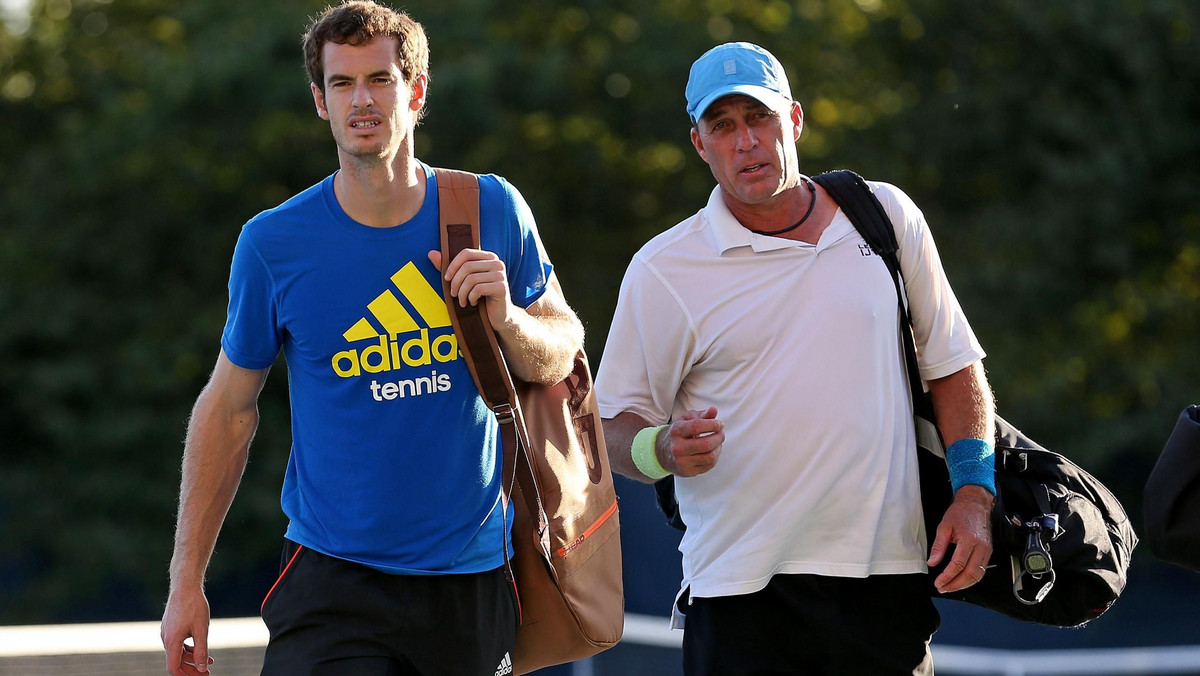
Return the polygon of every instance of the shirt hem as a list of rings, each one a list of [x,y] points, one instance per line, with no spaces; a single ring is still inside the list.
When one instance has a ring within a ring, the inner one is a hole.
[[[765,588],[773,576],[781,574],[805,574],[832,577],[860,578],[881,575],[919,574],[928,572],[928,568],[924,561],[893,561],[868,564],[848,564],[792,563],[781,565],[765,576],[752,580],[732,582],[707,583],[702,581],[684,579],[682,587],[690,587],[689,596],[705,598],[752,594]]]
[[[289,530],[285,537],[301,545],[327,556],[370,568],[387,574],[396,575],[430,576],[443,575],[472,574],[490,571],[504,565],[504,558],[498,555],[492,560],[479,560],[475,564],[435,570],[388,565],[334,553],[323,547],[315,545],[310,540]]]

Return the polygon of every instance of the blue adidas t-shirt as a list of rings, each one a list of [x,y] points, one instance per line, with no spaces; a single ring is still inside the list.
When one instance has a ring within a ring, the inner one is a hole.
[[[293,442],[282,491],[282,508],[290,520],[286,537],[318,551],[395,574],[479,573],[502,565],[506,530],[499,503],[501,466],[495,418],[483,403],[461,355],[441,292],[441,278],[426,254],[440,248],[438,194],[433,170],[422,164],[427,180],[424,206],[409,222],[390,228],[372,228],[351,220],[335,199],[332,176],[244,225],[232,259],[228,316],[221,343],[226,355],[236,365],[250,369],[268,368],[283,349],[289,374]],[[519,193],[501,177],[480,176],[481,248],[495,252],[506,264],[513,303],[524,308],[542,296],[552,268],[542,249],[531,212]]]

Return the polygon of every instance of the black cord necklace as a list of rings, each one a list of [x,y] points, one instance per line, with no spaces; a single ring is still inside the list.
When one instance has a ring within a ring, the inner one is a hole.
[[[807,176],[801,176],[802,180],[807,184],[810,192],[810,203],[806,212],[795,224],[778,230],[770,231],[755,230],[751,229],[754,233],[767,236],[774,236],[786,233],[795,229],[802,225],[810,216],[814,210],[816,199],[816,187],[814,182]]]

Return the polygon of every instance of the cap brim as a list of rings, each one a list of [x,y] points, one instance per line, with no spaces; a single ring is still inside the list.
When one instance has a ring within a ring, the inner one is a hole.
[[[755,99],[772,109],[777,110],[791,103],[790,99],[771,89],[756,85],[739,84],[717,89],[702,99],[696,108],[696,112],[691,115],[693,121],[697,121],[708,109],[714,102],[723,97],[734,94],[741,94]]]

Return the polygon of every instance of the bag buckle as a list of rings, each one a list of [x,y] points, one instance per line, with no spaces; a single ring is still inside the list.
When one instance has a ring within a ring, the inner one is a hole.
[[[514,408],[509,404],[506,403],[495,406],[492,411],[495,416],[501,425],[514,423],[515,419]]]

